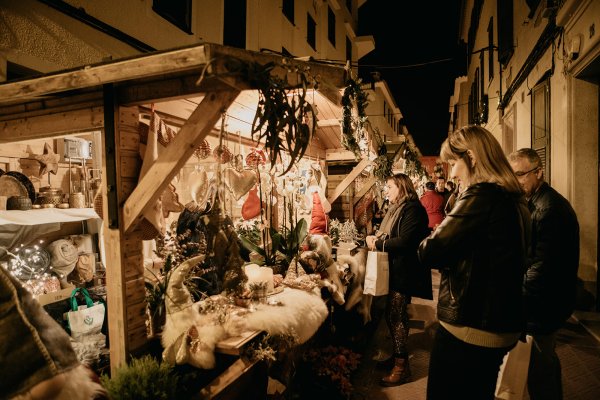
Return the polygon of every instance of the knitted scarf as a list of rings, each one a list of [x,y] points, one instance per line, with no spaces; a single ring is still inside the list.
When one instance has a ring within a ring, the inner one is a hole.
[[[379,230],[377,231],[376,236],[381,239],[384,239],[390,237],[392,228],[397,221],[404,207],[408,201],[414,199],[414,195],[408,195],[403,197],[396,203],[391,204],[386,214],[383,219]]]

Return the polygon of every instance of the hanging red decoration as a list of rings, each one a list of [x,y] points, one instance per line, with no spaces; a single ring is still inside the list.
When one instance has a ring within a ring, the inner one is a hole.
[[[264,150],[260,150],[255,148],[246,156],[246,165],[253,168],[266,164],[266,156]]]
[[[211,146],[207,140],[206,139],[195,149],[194,154],[197,158],[202,159],[206,159],[210,155],[212,150]]]
[[[233,157],[233,155],[226,145],[220,145],[215,148],[213,152],[213,156],[222,164],[225,164],[231,161]]]

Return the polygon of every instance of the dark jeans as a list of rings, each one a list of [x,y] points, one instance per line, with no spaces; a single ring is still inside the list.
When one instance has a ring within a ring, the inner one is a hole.
[[[556,343],[556,333],[544,335],[538,334],[532,335],[533,339],[528,379],[528,391],[531,400],[562,400],[561,366],[560,361],[555,351]]]
[[[458,339],[440,325],[436,332],[430,358],[427,394],[427,400],[448,399],[454,399],[493,400],[499,369],[505,354],[513,347],[497,348],[490,348],[469,344]]]

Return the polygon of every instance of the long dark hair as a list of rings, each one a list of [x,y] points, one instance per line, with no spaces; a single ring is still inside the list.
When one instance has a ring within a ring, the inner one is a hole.
[[[392,180],[399,189],[399,200],[403,198],[408,196],[409,198],[413,197],[417,198],[418,196],[411,179],[407,174],[399,173],[389,177],[385,180]]]

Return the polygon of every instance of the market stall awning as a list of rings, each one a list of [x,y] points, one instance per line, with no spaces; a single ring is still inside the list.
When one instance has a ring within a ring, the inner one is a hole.
[[[0,84],[0,143],[31,139],[36,139],[103,127],[103,85],[115,86],[116,100],[121,105],[139,105],[163,102],[170,100],[202,97],[206,93],[222,92],[234,89],[242,91],[256,89],[251,83],[238,76],[228,75],[226,60],[230,58],[262,64],[272,63],[283,64],[284,57],[212,44],[202,45],[165,51],[58,72],[28,79]],[[319,89],[315,97],[320,103],[324,97],[330,104],[318,108],[323,114],[323,120],[339,119],[340,110],[329,112],[341,99],[340,89],[344,87],[346,74],[343,68],[314,62],[286,59],[285,64],[290,67],[308,68],[313,76],[319,80]],[[327,126],[319,137],[324,142],[328,141],[331,131],[336,128]],[[290,74],[287,78],[290,88],[301,84]],[[278,66],[273,69],[273,74],[287,75],[287,70]],[[59,114],[63,117],[58,120],[47,116]],[[198,80],[204,73],[205,77],[198,86]]]

